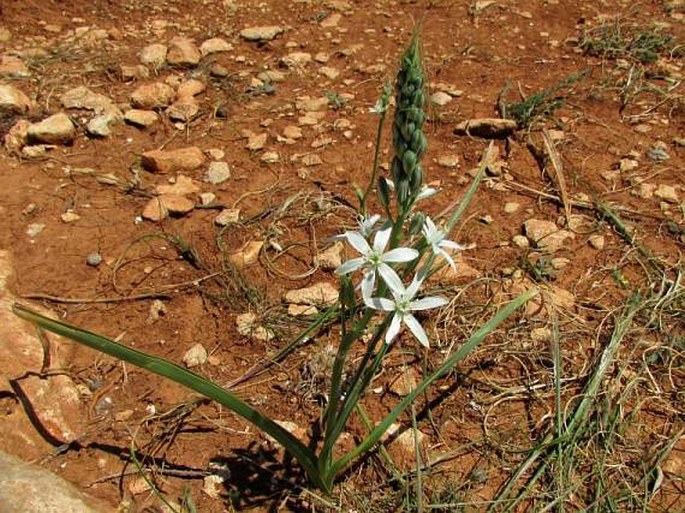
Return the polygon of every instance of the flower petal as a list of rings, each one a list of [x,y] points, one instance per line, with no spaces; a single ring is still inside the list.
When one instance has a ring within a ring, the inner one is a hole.
[[[345,235],[350,245],[354,247],[359,253],[365,256],[369,255],[372,251],[371,247],[363,236],[358,232],[347,231]]]
[[[405,292],[405,288],[400,278],[394,270],[388,265],[382,262],[378,267],[378,271],[381,277],[388,287],[395,298],[400,298]]]
[[[423,187],[420,191],[416,198],[416,201],[420,201],[424,199],[426,199],[440,192],[440,190],[438,189],[433,188],[429,187]]]
[[[373,245],[373,249],[378,253],[383,253],[387,245],[391,235],[392,227],[389,226],[376,232],[374,239]]]
[[[406,314],[403,319],[405,324],[407,325],[412,333],[422,345],[428,348],[429,344],[428,338],[426,332],[418,321],[414,316],[410,314]]]
[[[466,249],[465,246],[462,245],[453,241],[446,239],[444,239],[438,243],[438,246],[444,249],[449,249],[457,251],[462,251]]]
[[[411,248],[400,247],[391,250],[383,254],[381,258],[383,262],[398,263],[407,262],[411,261],[415,259],[419,256],[419,252],[416,250]]]
[[[405,296],[404,296],[406,300],[410,300],[416,296],[425,276],[421,273],[416,273],[412,281],[409,286],[406,290]]]
[[[395,337],[399,334],[401,325],[400,320],[400,316],[396,313],[395,313],[389,326],[386,331],[385,340],[386,344],[390,344]]]
[[[409,306],[409,310],[413,311],[417,311],[431,309],[440,307],[445,305],[449,303],[449,302],[446,298],[438,296],[430,296],[410,302]]]
[[[393,312],[395,309],[395,303],[387,298],[373,297],[363,298],[367,307],[377,310],[389,312]]]
[[[349,260],[345,262],[337,268],[336,267],[335,273],[338,275],[344,275],[353,272],[362,267],[365,262],[365,258],[355,258]]]
[[[375,287],[375,282],[376,274],[373,269],[368,269],[364,274],[361,282],[362,298],[370,298],[373,294]]]

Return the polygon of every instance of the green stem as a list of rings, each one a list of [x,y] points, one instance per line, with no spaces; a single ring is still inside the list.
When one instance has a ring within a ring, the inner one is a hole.
[[[477,347],[483,340],[487,336],[503,322],[516,310],[539,293],[537,289],[531,289],[517,297],[494,315],[487,323],[471,336],[465,344],[461,347],[432,374],[424,380],[413,390],[398,403],[395,407],[358,446],[334,462],[329,471],[331,476],[335,476],[347,467],[352,460],[372,448],[387,431],[389,427],[410,404],[433,383],[446,374],[461,360]],[[324,476],[324,481],[330,477]]]
[[[386,116],[386,111],[384,110],[380,113],[380,117],[377,129],[373,165],[371,178],[360,202],[360,214],[365,218],[367,214],[366,207],[366,200],[375,185],[377,180],[380,158],[380,152],[382,133]]]

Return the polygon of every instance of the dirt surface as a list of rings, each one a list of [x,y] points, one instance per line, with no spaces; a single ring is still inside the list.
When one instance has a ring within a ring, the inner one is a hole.
[[[436,368],[448,352],[482,324],[509,293],[537,284],[558,299],[518,315],[417,404],[420,430],[426,434],[425,500],[446,510],[482,510],[553,422],[554,402],[550,335],[557,326],[564,365],[563,403],[571,409],[625,306],[637,291],[651,306],[635,318],[598,398],[593,431],[579,442],[566,510],[604,509],[604,498],[627,488],[654,512],[685,508],[684,404],[682,251],[685,238],[685,107],[682,82],[685,11],[682,2],[446,1],[296,1],[4,0],[0,5],[0,58],[17,57],[28,67],[25,76],[5,72],[0,82],[18,87],[35,103],[27,114],[1,112],[0,137],[23,118],[33,123],[65,111],[76,126],[76,139],[33,156],[20,147],[0,149],[0,247],[10,249],[15,269],[9,288],[27,304],[43,304],[65,320],[179,363],[196,342],[208,350],[209,360],[193,369],[222,383],[230,383],[283,347],[308,321],[288,315],[283,293],[323,281],[338,286],[335,275],[317,264],[317,254],[331,245],[325,239],[356,223],[354,185],[365,187],[372,166],[378,117],[370,112],[386,80],[393,80],[399,56],[419,21],[430,96],[442,90],[448,103],[429,107],[426,181],[443,189],[425,208],[435,216],[463,196],[490,141],[453,132],[458,123],[475,118],[518,117],[518,130],[498,140],[488,174],[453,238],[470,248],[460,256],[462,273],[441,285],[454,299],[447,310],[427,319],[434,347],[425,355],[408,336],[397,344],[365,405],[372,420],[379,420],[398,398],[387,389],[406,368]],[[162,511],[163,504],[141,477],[144,468],[163,496],[178,504],[190,498],[201,513],[255,507],[261,510],[414,510],[406,501],[415,488],[401,486],[374,455],[343,477],[335,497],[322,501],[300,489],[299,475],[280,460],[283,455],[247,423],[213,404],[196,404],[188,391],[84,348],[73,348],[66,370],[82,391],[81,417],[88,425],[72,444],[30,454],[16,446],[2,448],[43,464],[97,497],[132,511]],[[299,426],[305,439],[317,419],[326,372],[312,364],[340,334],[334,324],[264,373],[234,387],[258,409]],[[188,121],[172,121],[163,107],[157,123],[141,129],[119,120],[104,138],[85,133],[94,111],[63,107],[61,95],[82,85],[109,98],[123,113],[130,109],[131,95],[141,85],[160,81],[174,88],[191,78],[207,86],[195,98],[199,111]],[[185,35],[198,46],[210,38],[222,38],[232,49],[203,56],[198,64],[146,66],[150,76],[127,79],[125,66],[139,66],[141,49]],[[154,221],[140,217],[160,186],[180,182],[179,174],[193,179],[201,192],[216,195],[206,205],[192,192],[193,211]],[[152,172],[140,164],[145,151],[200,147],[207,161],[194,169],[166,173]],[[550,221],[569,232],[558,249],[517,246],[529,220]],[[266,341],[237,331],[236,316],[252,312],[273,336]],[[250,241],[263,242],[256,262],[236,270],[230,259]],[[256,26],[280,26],[283,31],[268,41],[247,41],[239,32]],[[217,185],[205,181],[211,160],[228,163],[231,177]],[[218,467],[228,478],[215,494],[207,492],[205,476]],[[214,220],[226,208],[239,209],[239,221],[222,228]],[[518,508],[537,510],[547,503],[541,491]],[[662,44],[638,42],[622,45],[640,32],[655,35]],[[390,131],[383,137],[382,168],[391,159]],[[630,498],[615,507],[626,512],[643,504]],[[293,53],[308,53],[312,60],[293,62]],[[97,267],[86,262],[93,252],[103,258]],[[356,421],[349,429],[353,440],[363,429]],[[597,442],[605,428],[618,438]],[[19,412],[20,400],[1,403]],[[599,492],[594,479],[610,478]],[[261,133],[267,142],[247,147]],[[328,99],[316,107],[306,101]]]

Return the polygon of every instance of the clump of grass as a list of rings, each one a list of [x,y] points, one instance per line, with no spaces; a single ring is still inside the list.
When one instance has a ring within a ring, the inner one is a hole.
[[[571,88],[585,76],[586,72],[577,72],[565,78],[558,83],[551,87],[527,96],[521,95],[521,101],[508,103],[504,102],[500,102],[500,110],[502,116],[514,120],[522,127],[527,127],[541,120],[553,117],[556,111],[563,106]],[[503,97],[510,86],[508,83],[500,96]]]
[[[600,26],[586,31],[583,35],[579,45],[586,55],[596,56],[608,59],[626,59],[644,64],[656,61],[660,56],[667,55],[674,57],[678,57],[684,54],[683,48],[678,46],[674,38],[655,29],[634,28],[625,28],[618,20],[613,23]]]

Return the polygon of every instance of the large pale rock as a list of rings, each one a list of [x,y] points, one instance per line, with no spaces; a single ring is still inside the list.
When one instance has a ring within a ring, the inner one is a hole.
[[[131,96],[131,103],[133,107],[146,110],[159,109],[166,107],[172,102],[176,95],[174,89],[168,85],[160,82],[142,85],[133,92]]]
[[[562,248],[566,240],[570,238],[574,238],[573,232],[561,229],[553,222],[544,220],[531,219],[524,222],[524,227],[526,235],[529,239],[537,248],[552,252],[554,252]]]
[[[146,65],[150,65],[158,68],[162,66],[166,63],[168,49],[166,45],[162,44],[152,44],[143,48],[140,53],[139,56],[141,63]]]
[[[189,79],[180,84],[177,90],[177,98],[192,97],[198,95],[206,90],[206,84],[200,80],[194,79]]]
[[[91,110],[99,114],[112,110],[114,107],[114,102],[107,96],[95,92],[84,86],[80,86],[70,90],[63,94],[60,98],[63,107],[69,109],[82,109]]]
[[[117,107],[113,106],[104,113],[95,117],[89,121],[86,127],[86,130],[89,135],[97,137],[108,137],[111,133],[111,128],[122,121],[123,115]]]
[[[285,294],[284,298],[286,302],[294,304],[326,307],[334,305],[338,300],[339,292],[337,288],[327,282],[321,282],[308,287],[289,291]]]
[[[256,263],[259,259],[259,255],[263,246],[263,241],[254,240],[246,243],[240,250],[229,255],[229,260],[236,268],[240,269]]]
[[[492,118],[483,118],[479,119],[473,119],[465,121],[457,125],[454,129],[455,135],[465,135],[479,137],[489,139],[496,139],[505,138],[513,133],[517,127],[516,121],[508,119]]]
[[[233,50],[233,46],[231,44],[220,38],[211,38],[203,42],[200,47],[200,53],[204,56],[210,55],[215,53],[226,52]]]
[[[196,117],[200,110],[200,107],[196,100],[191,96],[182,96],[166,109],[166,113],[169,118],[174,121],[186,122],[191,120]]]
[[[195,203],[185,196],[174,194],[163,194],[148,201],[142,212],[142,218],[154,221],[159,221],[164,219],[170,215],[181,216],[189,212],[194,209]]]
[[[157,186],[156,190],[158,194],[190,195],[199,193],[201,189],[192,179],[184,175],[179,175],[174,184],[166,184]]]
[[[0,84],[0,113],[20,114],[24,114],[30,110],[33,106],[32,102],[25,93],[13,85],[5,84]]]
[[[114,508],[86,495],[64,479],[36,465],[27,463],[14,456],[0,452],[0,513],[96,513],[113,512]]]
[[[168,173],[180,171],[192,171],[202,166],[205,161],[205,156],[201,149],[195,146],[174,150],[154,150],[147,152],[142,155],[141,163],[144,168],[150,171],[164,173]]]
[[[140,128],[144,128],[149,127],[155,124],[159,121],[159,115],[154,111],[150,110],[130,109],[124,115],[125,122]]]
[[[15,396],[15,386],[21,391],[20,402],[41,427],[43,434],[61,443],[69,443],[81,436],[86,428],[86,420],[78,391],[71,378],[65,375],[57,375],[44,378],[34,375],[25,377],[28,372],[40,372],[44,357],[43,348],[33,326],[17,317],[11,310],[16,298],[8,289],[8,280],[12,272],[10,252],[0,250],[0,393]],[[35,458],[36,451],[44,449],[44,436],[33,427],[26,412],[20,407],[6,409],[0,419],[0,449],[8,450]],[[73,344],[50,334],[50,359],[52,368],[63,368],[65,360],[73,349]],[[0,512],[2,512],[2,500],[0,500]],[[0,470],[0,480],[3,474]]]
[[[31,74],[25,63],[18,57],[5,54],[6,55],[0,55],[0,76],[5,76],[15,78],[25,78],[30,76]]]
[[[268,41],[273,39],[285,30],[279,26],[260,26],[258,27],[248,27],[241,30],[240,35],[243,38],[249,41]]]
[[[76,136],[76,128],[68,115],[64,113],[59,113],[51,116],[40,122],[29,125],[27,132],[29,142],[52,144],[70,144]]]
[[[166,58],[169,65],[176,66],[196,66],[200,61],[202,56],[199,49],[191,39],[184,37],[175,37],[170,41]]]

